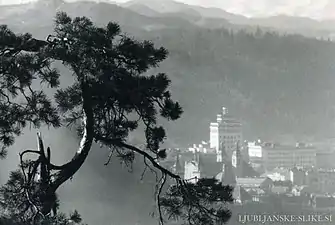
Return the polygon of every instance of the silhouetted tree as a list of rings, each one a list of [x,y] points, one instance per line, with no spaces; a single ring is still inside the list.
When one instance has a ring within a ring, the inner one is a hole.
[[[20,159],[19,170],[11,172],[9,179],[6,184],[0,187],[0,211],[1,213],[0,224],[34,225],[73,225],[81,223],[82,220],[80,215],[76,210],[68,216],[62,213],[57,213],[59,206],[59,200],[56,193],[47,192],[50,184],[48,169],[43,167],[48,164],[40,163],[41,157],[36,161],[32,160],[23,160],[22,156],[32,150],[28,150],[20,154]],[[38,148],[42,155],[44,152],[44,146],[40,134],[38,134]],[[52,208],[53,214],[42,211],[48,207]],[[50,155],[50,147],[47,150],[48,155]]]
[[[232,193],[233,189],[231,186],[223,186],[221,182],[213,178],[208,178],[206,179],[200,179],[195,183],[187,183],[180,180],[176,185],[172,185],[167,192],[166,196],[162,197],[160,204],[164,205],[165,212],[168,216],[168,218],[183,218],[190,225],[210,225],[226,223],[231,217],[231,213],[227,211],[227,203],[232,203],[233,201]]]
[[[25,190],[25,181],[23,173],[19,170],[10,173],[10,177],[6,184],[0,188],[0,225],[70,225],[77,225],[81,224],[82,220],[80,215],[76,210],[68,216],[62,213],[50,216],[41,216],[34,211],[41,206],[43,202],[42,195],[39,193],[41,182],[33,182],[36,184],[31,186],[29,190]],[[55,207],[58,208],[58,198],[53,200],[57,203]]]
[[[149,41],[138,41],[122,34],[119,25],[109,22],[106,27],[97,27],[86,17],[71,18],[63,12],[56,15],[54,34],[45,41],[33,39],[30,34],[16,35],[5,26],[0,26],[0,53],[1,57],[0,74],[0,141],[3,145],[2,152],[5,156],[6,148],[14,143],[15,138],[28,123],[38,127],[44,124],[56,127],[75,124],[78,128],[78,133],[81,138],[80,146],[73,158],[63,165],[54,165],[51,161],[51,152],[49,148],[45,152],[40,134],[38,137],[39,150],[25,150],[20,154],[23,177],[20,184],[26,194],[21,201],[34,208],[33,213],[28,216],[38,216],[51,218],[51,211],[55,211],[57,189],[77,172],[84,163],[94,142],[108,148],[126,162],[132,163],[136,153],[144,157],[146,166],[161,172],[161,178],[157,187],[157,200],[160,224],[163,224],[162,207],[169,208],[171,201],[178,201],[182,198],[183,207],[192,207],[192,211],[184,211],[189,216],[197,216],[193,221],[187,220],[189,224],[202,221],[201,224],[212,224],[216,222],[225,222],[229,217],[229,211],[223,207],[226,201],[232,201],[229,190],[217,182],[204,180],[194,185],[187,182],[158,163],[159,159],[166,156],[166,150],[159,148],[166,135],[164,128],[157,123],[158,116],[171,120],[177,120],[183,112],[180,105],[172,100],[168,89],[170,81],[164,73],[148,76],[143,74],[151,68],[157,66],[167,57],[168,51],[163,48],[157,48]],[[53,61],[58,61],[71,70],[75,82],[64,89],[59,88],[59,71],[53,67]],[[140,124],[144,125],[144,132],[146,140],[146,147],[141,149],[127,142],[129,132],[136,130]],[[55,99],[49,99],[42,89],[33,89],[32,83],[35,79],[56,89]],[[167,177],[175,179],[178,191],[168,192],[169,201],[162,201],[161,196]],[[26,154],[38,155],[37,159],[25,164],[24,158]],[[217,209],[206,209],[209,203],[218,204]],[[20,207],[11,212],[25,216]],[[54,100],[58,106],[52,105]]]

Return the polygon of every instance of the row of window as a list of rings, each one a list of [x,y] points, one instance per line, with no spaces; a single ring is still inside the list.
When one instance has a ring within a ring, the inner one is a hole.
[[[288,165],[301,164],[314,164],[312,165],[316,164],[316,162],[312,160],[293,160],[289,161],[279,160],[271,160],[273,161],[268,162],[270,161],[266,162],[270,165],[271,164],[284,164]]]
[[[266,165],[277,167],[285,166],[288,167],[299,166],[314,165],[315,163],[310,161],[306,161],[304,162],[288,162],[290,163],[286,162],[272,162],[269,164]]]
[[[267,163],[272,164],[272,163],[279,164],[285,164],[289,165],[290,164],[315,164],[315,161],[311,160],[293,160],[289,161],[277,160],[272,160],[272,161]]]
[[[240,129],[230,128],[228,129],[220,129],[220,131],[218,132],[223,133],[227,133],[231,134],[236,133],[241,133],[241,130]]]
[[[268,158],[311,158],[316,159],[316,156],[312,155],[300,155],[288,154],[272,155],[266,155],[266,154],[264,155]]]
[[[286,163],[301,162],[311,162],[316,163],[316,160],[312,159],[307,159],[309,158],[303,159],[295,159],[291,158],[289,159],[285,159],[281,158],[279,159],[273,158],[275,159],[265,159],[264,161],[268,162],[269,163],[280,163],[278,162]]]
[[[311,156],[300,156],[300,157],[288,155],[289,156],[283,156],[277,157],[279,156],[275,157],[277,156],[270,156],[264,157],[270,160],[279,160],[283,159],[288,160],[315,160],[316,162],[316,158]]]
[[[233,140],[237,139],[241,139],[241,137],[239,136],[220,136],[220,138],[226,139],[230,140],[228,139],[233,139]]]

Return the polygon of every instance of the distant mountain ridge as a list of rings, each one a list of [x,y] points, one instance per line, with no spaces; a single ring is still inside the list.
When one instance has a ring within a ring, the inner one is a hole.
[[[169,141],[177,146],[181,144],[187,144],[208,139],[208,124],[214,119],[217,112],[224,104],[234,114],[243,121],[245,138],[256,138],[261,137],[275,139],[279,136],[285,135],[299,140],[308,137],[322,137],[334,132],[335,105],[332,101],[335,97],[335,83],[333,77],[335,53],[335,44],[329,41],[322,41],[297,35],[279,35],[271,32],[267,33],[265,28],[249,26],[236,25],[225,19],[199,17],[200,12],[188,8],[186,14],[180,11],[167,13],[160,13],[152,9],[154,15],[146,16],[131,9],[108,3],[83,2],[65,3],[60,1],[49,4],[42,2],[18,6],[14,9],[21,12],[9,14],[4,18],[0,19],[0,23],[9,24],[12,29],[17,32],[31,32],[38,38],[45,38],[52,30],[52,24],[56,11],[64,11],[73,16],[86,16],[94,20],[97,24],[104,25],[111,20],[119,23],[124,31],[137,38],[153,40],[156,45],[166,47],[170,53],[169,57],[156,72],[160,71],[168,73],[172,80],[172,90],[176,98],[180,100],[185,110],[185,114],[177,124],[167,124]],[[6,11],[6,7],[0,7],[0,13]]]
[[[38,0],[40,1],[19,5],[12,5],[0,6],[0,21],[5,18],[18,16],[25,13],[26,10],[31,8],[45,6],[57,8],[57,4],[59,8],[62,4],[94,4],[117,5],[147,17],[178,17],[188,21],[198,26],[214,28],[228,27],[232,29],[240,29],[242,28],[254,30],[254,27],[258,26],[268,30],[275,30],[282,33],[297,33],[305,36],[327,38],[333,39],[335,36],[335,21],[330,20],[320,21],[302,17],[296,17],[281,15],[264,18],[248,18],[244,16],[230,13],[219,8],[207,8],[193,5],[189,5],[171,0],[132,0],[125,3],[119,3],[117,4],[111,1],[101,1],[97,3],[93,1],[86,1],[68,2],[61,0]]]
[[[244,16],[231,13],[218,8],[207,8],[199,6],[189,5],[171,0],[164,0],[160,1],[150,0],[133,0],[120,5],[123,7],[131,9],[139,13],[146,13],[140,9],[140,6],[145,7],[160,13],[184,13],[190,10],[192,10],[199,13],[202,17],[210,20],[215,18],[216,20],[221,19],[225,20],[234,25],[257,26],[276,29],[281,31],[285,31],[291,33],[299,33],[308,36],[319,36],[332,38],[335,31],[335,21],[328,20],[324,21],[319,21],[304,17],[296,17],[283,15],[273,16],[265,18],[248,18]],[[136,4],[137,9],[133,8]]]

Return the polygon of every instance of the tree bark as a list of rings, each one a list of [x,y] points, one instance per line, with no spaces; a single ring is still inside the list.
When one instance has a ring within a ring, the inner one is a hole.
[[[73,176],[81,167],[84,163],[91,149],[93,141],[94,135],[93,124],[94,126],[92,107],[90,103],[91,95],[90,97],[88,93],[84,93],[83,89],[83,122],[84,126],[83,135],[81,140],[80,145],[75,155],[71,161],[61,166],[58,166],[59,170],[54,176],[53,180],[47,191],[47,196],[55,196],[56,191],[59,187]],[[52,209],[52,205],[47,204],[43,210],[44,214],[50,213]]]

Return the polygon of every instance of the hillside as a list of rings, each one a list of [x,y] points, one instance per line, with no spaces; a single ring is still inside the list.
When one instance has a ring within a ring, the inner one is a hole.
[[[334,67],[335,45],[331,42],[305,38],[299,35],[283,36],[272,33],[265,33],[260,30],[253,34],[242,31],[233,33],[225,29],[203,28],[195,25],[183,18],[163,16],[157,17],[145,16],[112,4],[87,2],[65,3],[58,1],[58,5],[54,4],[50,5],[37,3],[19,16],[8,17],[0,22],[11,24],[14,29],[20,31],[30,31],[39,38],[45,37],[51,30],[52,20],[56,10],[63,10],[74,16],[86,15],[100,24],[113,20],[118,22],[123,26],[125,31],[138,38],[151,39],[158,45],[166,47],[170,51],[170,56],[158,70],[168,73],[172,80],[172,88],[175,97],[180,100],[186,112],[180,122],[168,126],[169,136],[174,143],[181,144],[193,143],[208,138],[208,124],[224,104],[232,112],[242,119],[245,125],[245,138],[253,138],[260,137],[274,139],[283,134],[301,139],[308,137],[318,137],[330,134],[334,131],[333,123],[335,114],[333,101],[334,93],[333,71]],[[43,22],[39,17],[34,15],[43,15]],[[18,22],[24,20],[24,25]]]
[[[334,43],[304,38],[300,36],[290,36],[282,37],[271,33],[252,35],[242,32],[231,34],[226,30],[216,30],[194,29],[195,30],[163,31],[159,34],[147,34],[147,37],[160,35],[155,42],[166,46],[171,52],[170,63],[165,66],[172,65],[174,69],[170,68],[165,69],[175,76],[174,84],[179,88],[175,93],[179,93],[178,97],[185,103],[186,111],[191,114],[190,118],[184,118],[185,123],[189,124],[187,128],[195,124],[208,130],[208,124],[218,111],[221,105],[225,105],[244,120],[246,137],[256,138],[258,136],[273,139],[279,135],[284,134],[295,136],[299,139],[305,136],[322,136],[333,132],[332,122],[334,118],[334,105],[332,100],[334,96],[333,61],[335,52]],[[195,134],[189,132],[190,136]]]

